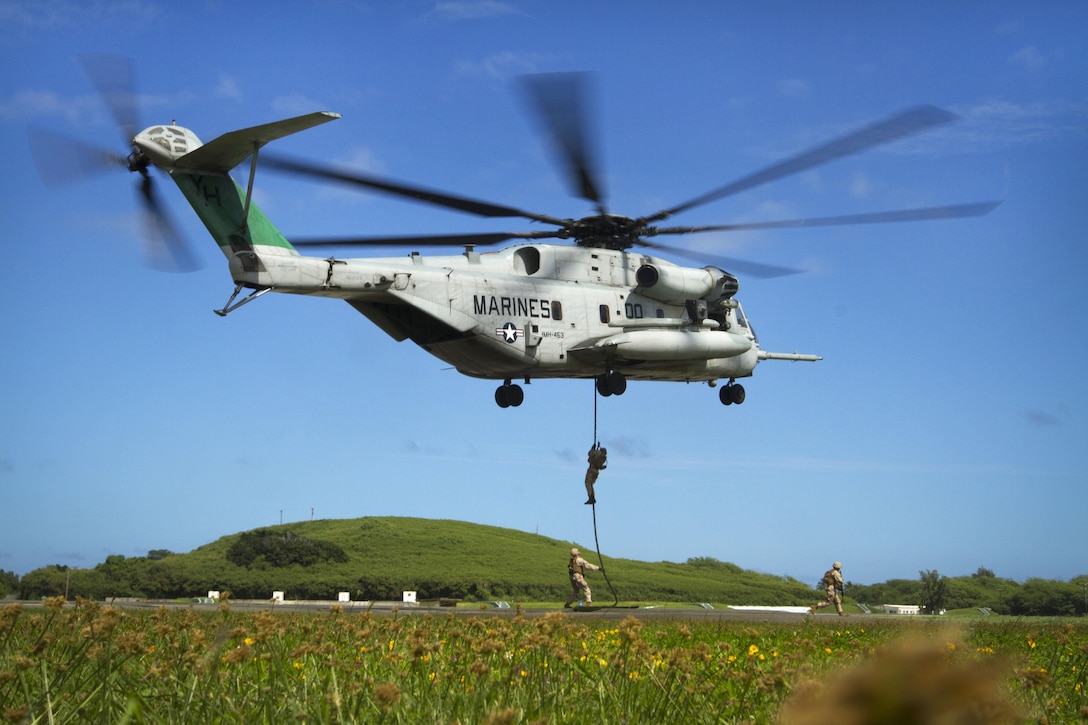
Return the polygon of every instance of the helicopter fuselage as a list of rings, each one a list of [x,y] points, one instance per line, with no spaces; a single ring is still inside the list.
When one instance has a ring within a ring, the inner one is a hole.
[[[687,268],[656,257],[610,246],[528,243],[480,254],[469,244],[459,256],[425,256],[416,252],[397,258],[345,258],[302,255],[250,200],[259,147],[270,140],[331,119],[332,114],[315,114],[233,132],[203,145],[191,131],[173,126],[150,127],[133,140],[149,160],[170,174],[227,258],[236,290],[218,314],[224,315],[269,292],[343,299],[397,341],[410,340],[467,376],[503,381],[495,396],[500,407],[521,405],[524,393],[514,380],[529,382],[534,378],[593,378],[601,395],[623,394],[628,379],[709,383],[728,380],[720,395],[723,404],[744,402],[744,390],[733,381],[750,376],[759,362],[766,359],[819,360],[817,356],[762,351],[735,295],[739,288],[737,277],[716,267]],[[227,172],[251,156],[250,186],[243,188]],[[602,216],[584,222],[599,227],[625,219]],[[236,304],[235,299],[245,289],[250,293]]]
[[[464,374],[486,379],[594,378],[613,370],[635,380],[712,381],[750,376],[759,359],[756,339],[737,301],[721,297],[693,305],[657,300],[637,284],[638,270],[652,267],[681,277],[683,271],[708,280],[703,289],[714,292],[713,275],[727,273],[685,269],[651,256],[623,251],[543,244],[519,245],[487,254],[468,249],[462,255],[353,259],[307,257],[280,250],[239,251],[230,258],[233,280],[247,288],[344,299],[396,340],[410,340]],[[701,316],[707,302],[714,311]],[[688,307],[697,311],[693,321]]]

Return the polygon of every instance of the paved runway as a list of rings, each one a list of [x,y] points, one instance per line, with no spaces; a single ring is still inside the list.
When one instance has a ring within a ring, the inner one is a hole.
[[[234,612],[255,612],[265,610],[280,612],[327,612],[338,605],[344,613],[362,614],[368,612],[376,616],[443,616],[451,614],[455,616],[513,617],[519,615],[532,618],[562,611],[575,620],[621,620],[629,616],[648,621],[686,620],[693,621],[768,622],[838,621],[856,619],[864,621],[878,617],[886,620],[886,615],[849,614],[849,618],[841,618],[834,613],[809,615],[806,607],[756,608],[705,608],[689,605],[626,606],[596,605],[591,608],[543,608],[529,607],[519,610],[514,606],[503,608],[487,605],[442,606],[428,603],[410,604],[388,601],[376,602],[288,601],[274,603],[268,600],[231,600],[229,606]],[[209,600],[193,602],[123,599],[114,599],[103,603],[129,610],[152,610],[160,607],[175,608],[191,608],[197,611],[216,611],[220,605]],[[41,601],[24,601],[24,607],[41,607]]]

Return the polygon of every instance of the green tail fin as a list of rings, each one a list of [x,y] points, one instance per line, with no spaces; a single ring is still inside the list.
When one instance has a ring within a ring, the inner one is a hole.
[[[245,208],[245,191],[227,175],[205,175],[174,173],[174,179],[222,251],[228,258],[237,252],[262,247],[276,248],[287,254],[298,254],[288,241],[255,204],[250,203],[248,212]]]
[[[247,192],[229,177],[229,171],[258,152],[262,146],[273,140],[340,118],[338,113],[318,112],[227,133],[177,158],[172,164],[171,175],[223,252],[229,257],[237,252],[262,247],[293,255],[297,253],[287,240],[251,201],[247,204]]]

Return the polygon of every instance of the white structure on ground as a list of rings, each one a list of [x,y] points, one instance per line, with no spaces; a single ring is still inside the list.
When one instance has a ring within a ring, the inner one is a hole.
[[[899,605],[883,604],[883,611],[888,614],[905,615],[916,615],[920,614],[920,605]]]

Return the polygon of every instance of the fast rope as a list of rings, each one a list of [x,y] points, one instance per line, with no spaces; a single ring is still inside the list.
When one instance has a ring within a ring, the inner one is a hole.
[[[598,556],[598,561],[602,562],[601,574],[604,578],[607,585],[614,598],[613,605],[609,605],[614,608],[618,606],[618,596],[607,574],[607,570],[603,565],[603,560],[600,553],[600,549],[598,537],[595,503],[592,504],[593,514],[594,537],[595,541],[596,552]]]
[[[598,529],[596,513],[596,501],[594,495],[590,500],[592,511],[594,535],[595,546],[598,559],[601,564],[601,572],[610,591],[614,598],[613,608],[618,606],[618,596],[609,578],[601,556],[598,535]],[[600,447],[597,435],[598,415],[598,393],[594,384],[593,389],[594,412],[593,419],[593,442],[591,450]]]
[[[593,435],[592,439],[595,445],[598,441],[597,431],[598,415],[598,395],[595,384],[592,391],[593,399]]]

